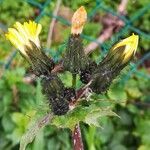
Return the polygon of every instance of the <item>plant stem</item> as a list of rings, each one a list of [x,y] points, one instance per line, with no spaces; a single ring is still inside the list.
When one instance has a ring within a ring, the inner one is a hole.
[[[72,131],[72,138],[73,146],[73,150],[84,150],[83,145],[81,133],[80,127],[79,123],[75,125],[74,131]],[[72,74],[72,88],[76,88],[76,74]]]
[[[72,74],[72,88],[76,88],[76,74]]]
[[[79,123],[77,124],[76,124],[73,132],[72,133],[73,149],[74,150],[84,150],[82,139],[80,127]]]

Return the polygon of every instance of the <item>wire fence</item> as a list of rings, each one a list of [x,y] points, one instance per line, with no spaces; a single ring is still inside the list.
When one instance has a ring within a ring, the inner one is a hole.
[[[139,10],[129,19],[126,17],[117,13],[115,10],[113,10],[104,4],[103,0],[96,0],[95,2],[95,6],[92,10],[88,15],[88,19],[90,20],[97,12],[97,11],[101,10],[114,16],[116,16],[124,22],[125,24],[119,31],[119,32],[113,34],[111,38],[111,42],[109,42],[109,45],[104,42],[98,42],[99,47],[103,49],[104,51],[101,52],[102,56],[104,52],[111,48],[114,43],[118,41],[128,30],[137,34],[141,37],[146,38],[144,39],[150,40],[150,34],[148,34],[144,32],[138,28],[133,26],[133,23],[137,20],[141,18],[145,13],[147,13],[150,8],[150,3]],[[30,5],[39,9],[40,10],[40,14],[35,18],[35,21],[38,22],[45,16],[53,18],[57,18],[55,19],[60,22],[64,25],[69,26],[72,24],[67,20],[59,16],[57,16],[53,15],[53,12],[46,13],[48,12],[46,11],[45,11],[47,7],[53,1],[51,0],[47,0],[43,3],[41,4],[34,0],[26,0],[24,1],[30,4]],[[150,79],[150,75],[149,74],[145,74],[138,70],[139,65],[143,64],[144,61],[150,58],[150,52],[148,52],[140,59],[135,63],[131,63],[130,66],[130,70],[126,75],[125,74],[121,80],[121,83],[125,83],[133,74],[139,75],[141,77]],[[63,50],[64,50],[65,44],[62,44],[55,53],[51,53],[52,52],[51,49],[45,49],[48,53],[49,51],[51,56],[52,55],[55,60],[57,61],[59,55],[61,55]],[[3,65],[6,70],[9,69],[10,66],[12,62],[16,55],[16,51],[17,50],[13,51],[9,58],[8,58],[6,62],[2,62],[1,60],[0,64],[4,64]],[[82,34],[82,38],[88,41],[93,42],[97,42],[97,40],[91,36]],[[2,28],[1,24],[0,27],[1,28]]]

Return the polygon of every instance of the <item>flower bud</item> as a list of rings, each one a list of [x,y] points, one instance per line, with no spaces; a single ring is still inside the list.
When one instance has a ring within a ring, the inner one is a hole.
[[[55,115],[63,115],[67,113],[69,109],[69,103],[65,96],[65,90],[64,86],[62,82],[58,77],[57,75],[52,75],[48,77],[44,76],[43,77],[41,81],[43,92],[43,93],[49,101],[52,111]]]
[[[82,5],[74,14],[72,18],[71,35],[68,40],[66,51],[66,52],[63,65],[64,65],[64,69],[67,71],[69,71],[74,74],[80,73],[80,70],[84,69],[86,65],[87,61],[87,57],[85,55],[83,47],[82,40],[80,36],[81,33],[84,25],[87,19],[87,14],[85,9]]]
[[[66,52],[63,64],[65,70],[68,71],[69,71],[74,74],[80,73],[80,69],[81,70],[85,68],[87,63],[88,63],[87,58],[84,52],[83,47],[82,40],[80,36],[81,35],[71,35],[69,38],[66,50]]]
[[[136,50],[137,50],[138,42],[139,38],[138,35],[134,35],[135,34],[131,35],[131,36],[127,38],[122,40],[118,43],[112,47],[108,54],[107,59],[113,56],[114,61],[118,61],[120,59],[122,65],[123,65],[129,62],[135,54]]]
[[[97,68],[94,72],[92,76],[92,82],[90,86],[94,93],[101,93],[106,91],[109,87],[113,80],[113,79],[117,77],[122,69],[128,64],[135,54],[138,44],[138,35],[134,35],[133,33],[133,35],[121,41],[112,47],[111,49],[106,56],[99,64]]]
[[[14,24],[14,28],[10,28],[8,29],[8,33],[5,35],[8,40],[10,40],[10,41],[20,52],[23,56],[28,57],[28,56],[25,51],[25,46],[27,46],[31,48],[32,48],[32,46],[30,42],[31,41],[39,48],[40,48],[40,44],[39,37],[38,37],[40,33],[42,28],[41,24],[38,24],[33,21],[29,21],[29,24],[28,22],[24,22],[24,24],[19,23],[21,22],[17,22]]]
[[[39,38],[39,34],[40,34],[42,28],[41,24],[38,24],[33,21],[29,21],[29,23],[25,22],[26,23],[22,24],[18,22],[15,23],[14,28],[10,28],[8,29],[8,33],[6,34],[6,38],[16,47],[24,58],[30,63],[35,74],[38,75],[49,74],[51,70],[52,70],[54,66],[54,62],[47,56],[44,53],[41,49]]]

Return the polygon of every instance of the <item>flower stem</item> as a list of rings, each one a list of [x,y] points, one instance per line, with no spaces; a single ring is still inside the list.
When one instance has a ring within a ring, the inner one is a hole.
[[[80,127],[79,123],[77,124],[76,124],[73,132],[72,133],[73,149],[74,150],[84,150],[82,139]]]
[[[72,74],[72,88],[76,88],[76,74]]]

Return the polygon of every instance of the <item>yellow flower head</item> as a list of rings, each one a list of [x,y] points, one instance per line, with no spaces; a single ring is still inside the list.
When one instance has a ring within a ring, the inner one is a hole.
[[[71,31],[72,34],[81,34],[81,33],[83,29],[83,27],[87,19],[87,13],[84,7],[82,6],[78,9],[77,10],[74,14],[72,18],[72,22]]]
[[[125,64],[129,61],[130,61],[130,59],[134,56],[137,49],[139,37],[138,35],[133,35],[135,34],[132,35],[129,37],[120,41],[120,42],[113,46],[111,50],[110,49],[110,53],[116,54],[119,53],[120,55],[121,60],[122,58],[122,63]]]
[[[6,37],[18,50],[19,48],[19,50],[24,56],[28,56],[27,55],[25,51],[25,46],[30,46],[28,47],[32,48],[32,46],[30,42],[31,41],[39,48],[40,48],[40,44],[39,37],[38,37],[40,33],[42,28],[41,24],[38,24],[33,21],[28,21],[30,22],[24,22],[24,24],[19,23],[21,22],[17,22],[14,24],[14,28],[9,28],[8,30],[8,34],[7,32]]]

